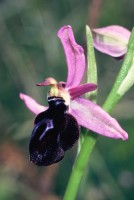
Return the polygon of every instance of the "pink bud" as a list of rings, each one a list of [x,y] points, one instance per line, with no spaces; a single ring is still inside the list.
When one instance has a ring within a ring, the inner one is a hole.
[[[121,57],[126,54],[127,50],[127,47],[130,35],[130,31],[125,28],[121,27],[122,26],[112,25],[114,26],[109,26],[102,28],[98,28],[91,30],[93,31],[94,39],[94,46],[95,48],[103,53],[104,53],[117,58],[120,57]]]

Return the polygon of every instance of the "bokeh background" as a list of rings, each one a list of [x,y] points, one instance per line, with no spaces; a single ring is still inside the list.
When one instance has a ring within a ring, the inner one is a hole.
[[[76,154],[76,147],[69,151],[61,162],[48,167],[37,167],[29,162],[28,153],[28,144],[33,126],[34,115],[28,111],[23,103],[19,98],[19,93],[22,92],[27,94],[38,100],[42,104],[46,104],[46,93],[48,88],[39,88],[34,85],[50,75],[59,81],[66,81],[66,63],[62,47],[60,42],[56,35],[58,29],[65,24],[70,24],[73,28],[77,42],[83,46],[86,53],[85,25],[88,24],[91,28],[111,25],[116,24],[123,26],[131,30],[134,24],[134,1],[132,0],[71,0],[66,1],[62,0],[57,1],[47,0],[0,0],[0,200],[57,200],[62,199]],[[124,142],[120,140],[116,140],[103,137],[99,137],[86,173],[76,200],[118,200],[130,200],[134,199],[134,108],[134,93],[133,87],[124,97],[116,107],[112,115],[117,118],[121,125],[129,134],[129,140]],[[117,61],[106,55],[96,52],[96,57],[98,68],[98,102],[101,106],[110,90],[121,65],[122,61]]]

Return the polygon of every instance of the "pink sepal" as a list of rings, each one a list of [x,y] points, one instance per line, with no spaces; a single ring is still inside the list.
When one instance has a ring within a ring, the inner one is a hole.
[[[67,88],[74,87],[80,84],[82,78],[85,71],[85,66],[86,66],[85,62],[85,58],[84,51],[82,47],[76,43],[71,26],[67,25],[69,26],[63,26],[58,32],[58,34],[57,34],[61,41],[63,46],[66,58],[68,70],[68,75],[66,83],[66,86]]]
[[[20,93],[20,97],[24,102],[27,108],[36,115],[37,115],[41,112],[45,111],[45,110],[48,108],[37,103],[34,99],[27,95],[22,93]]]
[[[101,135],[108,137],[117,139],[122,138],[120,139],[124,140],[128,139],[128,135],[120,126],[117,121],[113,118],[101,108],[101,107],[94,103],[90,101],[83,98],[78,98],[76,99],[71,101],[71,113],[77,120],[80,125],[86,127],[86,128],[95,132]]]

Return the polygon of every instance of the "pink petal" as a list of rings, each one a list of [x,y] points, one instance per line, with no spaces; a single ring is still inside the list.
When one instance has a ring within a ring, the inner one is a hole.
[[[94,37],[94,45],[96,49],[102,52],[112,56],[115,57],[120,57],[127,53],[127,46],[130,35],[130,31],[120,26],[114,25],[112,26],[108,26],[103,28],[99,28],[93,29]]]
[[[80,125],[85,127],[99,134],[104,136],[113,138],[117,139],[120,138],[124,140],[128,139],[128,135],[127,134],[120,126],[117,121],[113,118],[96,104],[83,98],[78,98],[76,99],[71,101],[70,110],[71,114],[75,117]]]
[[[28,109],[32,112],[37,115],[41,112],[45,111],[45,110],[48,108],[37,103],[34,99],[29,96],[22,93],[20,93],[20,97],[24,102]]]
[[[85,60],[84,51],[82,47],[75,42],[75,40],[71,26],[63,26],[58,32],[58,34],[57,34],[61,41],[63,46],[66,58],[68,69],[68,75],[66,83],[66,87],[74,87],[80,84],[82,78],[85,71]]]
[[[83,84],[73,88],[69,89],[69,94],[70,92],[71,99],[75,99],[75,98],[80,96],[88,92],[90,92],[96,89],[97,87],[97,85],[92,83],[86,83],[88,84]]]

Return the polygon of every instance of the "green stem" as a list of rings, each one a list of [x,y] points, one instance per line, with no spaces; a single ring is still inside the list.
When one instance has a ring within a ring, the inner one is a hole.
[[[86,168],[88,164],[90,157],[91,154],[97,140],[98,136],[99,135],[87,131],[85,135],[84,136],[84,140],[82,143],[81,148],[74,164],[72,171],[64,197],[64,199],[62,200],[75,200],[80,184]],[[107,111],[107,112],[111,112],[122,96],[119,96],[118,93],[118,89],[121,83],[124,79],[131,65],[132,57],[132,50],[134,47],[134,30],[133,28],[132,33],[129,41],[128,48],[128,52],[126,56],[120,71],[118,75],[114,85],[108,97],[103,106],[103,109]]]
[[[89,160],[90,155],[96,142],[96,140],[98,136],[97,134],[91,133],[89,136],[88,130],[84,137],[84,141],[82,145],[81,150],[75,162],[72,170],[72,174],[71,174],[69,182],[64,198],[64,200],[74,200],[77,194],[78,189],[83,176]]]

